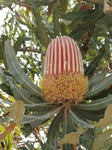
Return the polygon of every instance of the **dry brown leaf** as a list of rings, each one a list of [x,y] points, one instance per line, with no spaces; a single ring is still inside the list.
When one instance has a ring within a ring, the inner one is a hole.
[[[60,142],[61,145],[67,143],[75,145],[79,143],[79,138],[80,134],[77,132],[74,132],[66,134],[62,140]]]
[[[12,107],[12,110],[10,111],[13,118],[14,119],[12,123],[3,134],[0,134],[0,140],[4,139],[10,132],[12,132],[17,124],[20,124],[24,116],[24,103],[21,101],[16,101]]]
[[[72,132],[65,135],[63,139],[61,139],[60,144],[61,145],[66,143],[75,145],[79,143],[79,139],[80,133],[81,135],[84,131],[84,129],[80,127],[79,127],[77,131],[78,132]]]
[[[107,0],[104,0],[104,13],[112,12],[112,8],[108,5]]]
[[[100,119],[99,123],[95,126],[98,127],[104,127],[108,125],[112,122],[112,104],[111,104],[107,106],[104,117],[103,119]]]
[[[106,130],[107,131],[101,132],[97,134],[96,139],[94,140],[91,150],[107,150],[107,148],[105,146],[109,144],[108,142],[109,142],[108,140],[110,140],[112,134],[112,129]],[[108,143],[108,144],[107,144]]]
[[[13,122],[17,123],[17,124],[21,123],[22,120],[24,116],[24,103],[21,101],[16,101],[13,106],[11,112],[12,116],[14,120]]]
[[[12,132],[17,124],[14,122],[7,128],[7,130],[2,134],[0,134],[0,140],[4,139],[6,136]]]

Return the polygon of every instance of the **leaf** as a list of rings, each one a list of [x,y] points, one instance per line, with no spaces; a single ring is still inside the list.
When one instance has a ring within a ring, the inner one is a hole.
[[[6,1],[2,0],[0,2],[0,9],[4,8],[5,7],[10,7],[11,6],[11,2],[10,1]]]
[[[99,63],[103,56],[105,52],[105,49],[103,48],[101,49],[100,50],[100,51],[98,55],[96,57],[91,63],[87,69],[85,71],[85,75],[89,77],[92,75],[98,66]]]
[[[79,144],[79,138],[80,134],[77,132],[71,132],[73,133],[69,133],[65,135],[63,139],[61,139],[60,144],[61,145],[66,143],[75,145],[78,144]]]
[[[63,15],[63,19],[64,19],[76,22],[77,23],[83,22],[84,24],[85,19],[89,16],[90,18],[91,14],[95,11],[93,10],[89,10],[85,11],[77,11],[69,12]]]
[[[84,120],[75,113],[77,112],[73,112],[71,109],[70,114],[72,119],[75,124],[77,124],[77,125],[82,127],[83,128],[94,128],[94,125],[90,123],[86,120]]]
[[[22,131],[24,132],[24,136],[27,137],[29,136],[34,129],[35,128],[31,128],[33,127],[28,123],[29,124],[24,124],[24,128],[23,126]]]
[[[70,112],[68,111],[66,115],[66,118],[64,118],[64,121],[61,126],[61,130],[62,130],[60,134],[59,135],[61,140],[66,134],[74,132],[78,130],[79,132],[79,127],[77,130],[77,127],[73,120],[72,119]],[[65,144],[67,143],[63,144],[62,145],[62,149],[64,150],[68,150],[71,149],[69,150],[73,149],[74,145],[72,144],[67,144],[69,143]],[[60,143],[59,145],[61,146]]]
[[[93,85],[89,91],[88,91],[86,95],[87,97],[91,97],[95,95],[97,95],[101,92],[105,90],[111,86],[112,86],[112,75],[108,75],[108,76],[104,78],[104,80],[100,83]]]
[[[68,112],[66,116],[66,118],[63,124],[63,129],[62,127],[63,131],[63,136],[61,138],[66,134],[71,132],[75,132],[77,129],[77,128],[73,120],[72,119],[70,112]]]
[[[6,131],[5,127],[3,127],[0,123],[0,132],[3,133]]]
[[[62,124],[63,118],[64,113],[62,109],[53,120],[51,123],[51,124],[48,131],[47,138],[47,143],[48,149],[46,150],[57,150],[57,137],[60,131],[60,125]]]
[[[104,0],[104,13],[109,13],[110,12],[111,14],[112,10],[112,9],[108,4],[106,0]]]
[[[10,95],[12,95],[12,93],[10,89],[7,85],[3,83],[4,84],[0,84],[0,88],[5,92]]]
[[[43,101],[42,99],[37,97],[33,97],[30,92],[25,89],[24,89],[20,87],[15,84],[14,85],[11,81],[10,83],[11,87],[10,87],[12,91],[13,95],[14,96],[16,100],[20,99],[25,103],[34,104],[32,103],[37,102],[35,103]]]
[[[60,3],[61,13],[65,13],[68,7],[68,0],[60,0]]]
[[[38,31],[38,35],[35,36],[39,36],[42,42],[46,48],[47,48],[47,47],[51,40],[47,32],[46,31],[45,27],[42,21],[42,16],[41,18],[39,10],[36,11],[36,9],[32,9],[32,12],[36,20],[35,22],[37,25],[37,26],[35,30],[36,30],[36,34]]]
[[[107,97],[101,98],[93,101],[89,103],[79,104],[77,106],[79,109],[91,111],[93,110],[94,111],[100,110],[105,108],[107,105],[112,104],[112,94],[109,94]]]
[[[5,143],[5,148],[9,147],[9,145],[11,149],[13,146],[12,142],[13,144],[13,133],[9,133],[4,139]],[[5,127],[0,124],[0,132],[1,132],[0,136],[4,134],[6,131]]]
[[[16,123],[15,122],[11,122],[13,123],[9,126],[8,127],[6,131],[2,134],[0,134],[0,140],[2,140],[13,131],[16,125]]]
[[[13,75],[17,82],[24,88],[25,88],[33,94],[36,95],[41,95],[41,93],[39,87],[38,87],[34,84],[33,83],[25,74],[22,70],[22,69],[19,65],[18,61],[17,61],[13,47],[11,46],[9,41],[7,40],[5,43],[5,49],[7,60],[7,62],[9,66],[10,71]]]
[[[21,45],[24,41],[25,33],[24,31],[20,31],[22,32],[20,33],[18,38],[17,39],[16,43],[14,45],[14,49],[16,53],[17,53],[17,52],[21,46]]]
[[[63,36],[68,34],[68,29],[66,24],[62,22],[60,25],[61,35]]]
[[[104,115],[105,109],[100,110],[96,111],[91,111],[93,110],[90,111],[81,109],[77,109],[76,107],[73,109],[76,109],[78,115],[85,119],[86,120],[94,121],[98,121],[100,119],[104,117]]]
[[[89,128],[85,130],[83,134],[80,135],[80,145],[81,145],[87,149],[87,150],[91,150],[91,147],[94,141],[95,137],[95,130],[96,132],[95,128]]]
[[[75,39],[75,40],[79,40],[81,37],[82,36],[90,30],[94,28],[97,21],[103,17],[104,17],[103,11],[99,9],[95,10],[91,15],[90,17],[89,15],[85,18],[84,23],[82,23],[79,25],[78,23],[74,30],[72,30],[72,32],[68,35],[71,37]]]
[[[93,144],[91,150],[102,150],[103,149],[108,150],[106,149],[108,148],[105,149],[105,143],[106,145],[106,142],[109,147],[109,144],[111,145],[110,146],[112,145],[111,140],[112,142],[112,136],[111,138],[112,133],[112,129],[110,129],[104,132],[102,132],[98,134],[97,135],[96,139],[95,139]],[[108,144],[109,141],[110,139],[110,143],[109,142]]]
[[[56,0],[41,0],[43,1],[39,0],[28,0],[29,6],[35,8],[37,8],[43,5],[46,5],[44,6],[49,5],[50,5],[54,3]]]
[[[50,111],[46,112],[43,114],[42,115],[39,113],[38,112],[33,114],[34,115],[24,115],[24,117],[22,123],[25,124],[32,124],[30,125],[34,128],[38,126],[39,125],[40,125],[46,121],[59,111],[60,108],[56,109],[54,109]]]
[[[83,130],[80,126],[77,130],[77,132],[72,132],[67,134],[63,137],[64,138],[60,140],[60,145],[67,143],[69,144],[73,144],[74,145],[79,144],[79,136],[84,132],[84,128]]]
[[[12,121],[15,122],[16,124],[20,124],[23,119],[24,115],[24,103],[21,101],[16,101],[12,107],[11,114],[14,120]]]
[[[4,74],[2,69],[0,69],[0,73],[3,80],[7,87],[9,88],[13,95],[16,100],[22,99],[21,100],[25,103],[30,103],[31,104],[35,102],[37,103],[38,102],[43,102],[42,98],[38,97],[36,97],[32,96],[31,92],[27,91],[27,90],[22,88],[18,86],[16,82],[11,75],[8,75]]]
[[[106,71],[102,71],[102,73],[95,75],[91,78],[89,80],[89,89],[91,90],[92,87],[99,84],[100,83],[104,80],[108,72]]]
[[[58,3],[55,3],[53,6],[53,20],[54,28],[55,36],[58,36],[59,34],[59,19],[58,21],[59,17],[59,12],[58,7]]]
[[[62,147],[63,148],[58,150],[73,150],[74,149],[74,145],[70,144],[63,144]]]
[[[33,105],[29,104],[25,104],[25,110],[28,111],[32,111],[37,113],[41,115],[46,114],[49,110],[49,112],[55,109],[58,109],[59,107],[59,105],[52,104],[54,105],[47,103],[40,103],[38,104],[31,104]]]
[[[104,117],[103,119],[100,119],[99,123],[95,126],[97,127],[105,127],[111,123],[112,121],[112,114],[111,116],[112,112],[112,104],[111,104],[107,106]]]

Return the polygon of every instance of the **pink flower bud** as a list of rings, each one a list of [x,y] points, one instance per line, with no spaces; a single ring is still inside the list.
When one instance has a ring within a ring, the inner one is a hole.
[[[67,36],[61,36],[57,38],[52,40],[49,45],[47,49],[45,61],[44,72],[44,76],[42,82],[42,90],[46,101],[52,103],[64,103],[69,101],[70,103],[74,103],[76,104],[81,102],[82,100],[83,102],[83,97],[85,94],[87,90],[88,85],[88,81],[86,77],[84,77],[84,73],[82,59],[80,51],[78,46],[76,42],[71,38]]]
[[[53,40],[52,40],[47,49],[46,57],[45,61],[45,65],[44,74],[56,75],[60,75],[71,73],[82,73],[83,75],[83,67],[81,54],[76,42],[71,38],[67,36],[61,36],[57,38]]]

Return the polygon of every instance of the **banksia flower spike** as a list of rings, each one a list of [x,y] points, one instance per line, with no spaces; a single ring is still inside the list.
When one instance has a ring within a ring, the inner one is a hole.
[[[44,70],[44,76],[42,80],[42,90],[46,101],[52,103],[63,103],[68,102],[76,104],[81,102],[82,100],[83,102],[83,97],[87,90],[88,85],[88,81],[86,77],[84,77],[84,73],[82,59],[81,54],[76,42],[71,38],[67,36],[61,36],[57,38],[52,40],[50,44],[48,46],[46,54]]]

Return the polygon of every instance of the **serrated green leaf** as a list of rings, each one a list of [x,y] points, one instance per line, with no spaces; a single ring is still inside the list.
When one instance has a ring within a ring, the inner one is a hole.
[[[32,97],[31,93],[25,89],[21,88],[14,84],[10,82],[11,88],[13,95],[14,96],[16,100],[21,100],[25,103],[30,103],[31,104],[39,102],[40,102],[44,101],[40,98],[40,99],[37,97]]]
[[[87,120],[93,121],[97,121],[102,118],[104,117],[104,115],[105,109],[100,110],[96,111],[91,111],[93,110],[90,111],[81,109],[77,109],[75,106],[74,109],[76,109],[78,115]]]
[[[102,73],[96,75],[89,79],[89,86],[90,88],[88,89],[92,88],[92,86],[96,85],[102,82],[105,78],[108,72],[107,71],[103,71]]]
[[[14,77],[21,86],[31,92],[32,94],[37,95],[41,95],[41,93],[39,87],[38,87],[34,84],[33,83],[30,79],[31,78],[28,78],[22,70],[22,69],[19,65],[18,61],[17,61],[13,47],[11,46],[9,41],[7,40],[5,43],[5,49],[7,60],[7,62],[9,66],[10,72],[12,73]]]
[[[67,114],[67,119],[65,121],[65,134],[68,133],[72,132],[76,132],[77,130],[77,128],[73,121],[70,113]]]
[[[32,94],[28,91],[27,90],[22,88],[23,87],[19,87],[15,81],[12,77],[13,76],[5,75],[2,70],[3,69],[0,69],[0,73],[2,78],[3,79],[5,84],[7,85],[5,86],[8,86],[13,95],[16,101],[17,100],[21,100],[25,103],[30,103],[31,104],[35,102],[37,103],[38,101],[39,103],[42,102],[44,101],[40,98],[42,97],[36,97],[32,96]]]
[[[112,94],[109,94],[107,97],[98,99],[91,102],[90,103],[78,104],[77,107],[83,110],[94,111],[100,110],[105,108],[107,105],[112,104]]]
[[[31,104],[33,105],[29,104],[25,104],[25,107],[26,111],[31,111],[36,112],[41,115],[42,115],[48,112],[48,111],[52,111],[54,109],[59,108],[59,105],[52,104],[54,105],[47,103],[40,103],[38,104]]]
[[[47,144],[47,149],[45,150],[57,150],[57,136],[59,133],[61,123],[62,125],[63,117],[64,113],[63,110],[58,113],[58,114],[53,120],[49,128],[47,136],[47,142],[48,146]]]
[[[39,113],[38,112],[32,115],[24,115],[23,122],[21,123],[26,124],[32,124],[30,125],[34,128],[38,126],[39,125],[40,125],[46,121],[59,111],[60,108],[56,109],[53,109],[50,111],[43,113],[42,115]]]
[[[81,126],[83,128],[94,128],[94,125],[90,123],[86,120],[84,120],[75,113],[77,112],[73,112],[71,109],[70,113],[72,121],[79,126]]]
[[[86,97],[90,97],[95,96],[101,92],[105,90],[106,90],[112,86],[112,75],[108,75],[108,76],[104,78],[104,80],[100,83],[93,85],[89,91],[87,92]]]
[[[64,119],[64,121],[61,126],[62,130],[62,133],[61,131],[60,135],[61,140],[64,136],[65,135],[68,133],[75,132],[77,131],[77,129],[76,125],[71,118],[71,116],[69,112],[66,114],[66,119]],[[63,150],[73,149],[74,146],[71,144],[63,144],[62,147]]]

